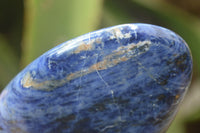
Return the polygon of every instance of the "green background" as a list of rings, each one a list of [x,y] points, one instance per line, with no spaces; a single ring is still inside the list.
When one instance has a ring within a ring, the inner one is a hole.
[[[2,90],[11,79],[21,70],[32,61],[40,55],[51,48],[63,42],[83,34],[102,28],[125,23],[147,23],[159,25],[173,30],[185,39],[191,49],[193,57],[194,65],[193,79],[187,95],[184,101],[181,105],[179,112],[167,133],[200,133],[200,54],[200,1],[196,0],[1,0],[0,3],[0,90]]]

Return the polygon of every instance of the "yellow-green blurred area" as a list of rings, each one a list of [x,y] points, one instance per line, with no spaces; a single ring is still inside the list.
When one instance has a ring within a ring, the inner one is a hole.
[[[187,95],[181,106],[179,111],[175,119],[169,129],[167,133],[200,133],[200,52],[200,0],[1,0],[0,3],[0,89],[1,91],[15,75],[33,60],[46,51],[63,42],[78,36],[101,28],[126,23],[147,23],[159,25],[165,27],[174,31],[185,39],[191,49],[193,57],[194,65],[193,79]]]

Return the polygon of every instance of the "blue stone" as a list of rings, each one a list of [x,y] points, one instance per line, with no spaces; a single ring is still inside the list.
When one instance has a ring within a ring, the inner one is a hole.
[[[146,132],[150,133],[165,132],[173,119],[191,81],[192,69],[192,59],[189,48],[184,40],[172,31],[161,27],[147,24],[124,24],[95,31],[81,36],[63,43],[43,54],[24,69],[10,82],[0,95],[0,132],[3,133],[64,133],[141,133]]]

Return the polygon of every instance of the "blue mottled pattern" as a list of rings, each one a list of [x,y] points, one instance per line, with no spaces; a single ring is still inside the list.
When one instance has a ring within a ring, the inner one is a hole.
[[[63,43],[40,56],[16,76],[8,85],[1,94],[0,99],[0,133],[76,133],[142,133],[146,132],[150,133],[165,132],[175,115],[179,104],[182,100],[186,92],[191,80],[192,70],[192,61],[190,52],[188,47],[184,40],[170,30],[157,26],[145,24],[126,24],[112,27],[111,27],[92,32]]]

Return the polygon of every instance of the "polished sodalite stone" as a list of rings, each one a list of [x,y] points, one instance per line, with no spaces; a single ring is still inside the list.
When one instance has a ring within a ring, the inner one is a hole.
[[[145,133],[143,132],[154,133],[165,132],[175,115],[179,104],[182,100],[186,92],[191,80],[192,70],[192,59],[189,48],[183,39],[170,30],[157,26],[146,24],[124,24],[92,32],[63,43],[43,54],[29,65],[14,78],[8,85],[1,94],[0,99],[0,133],[77,133]]]

